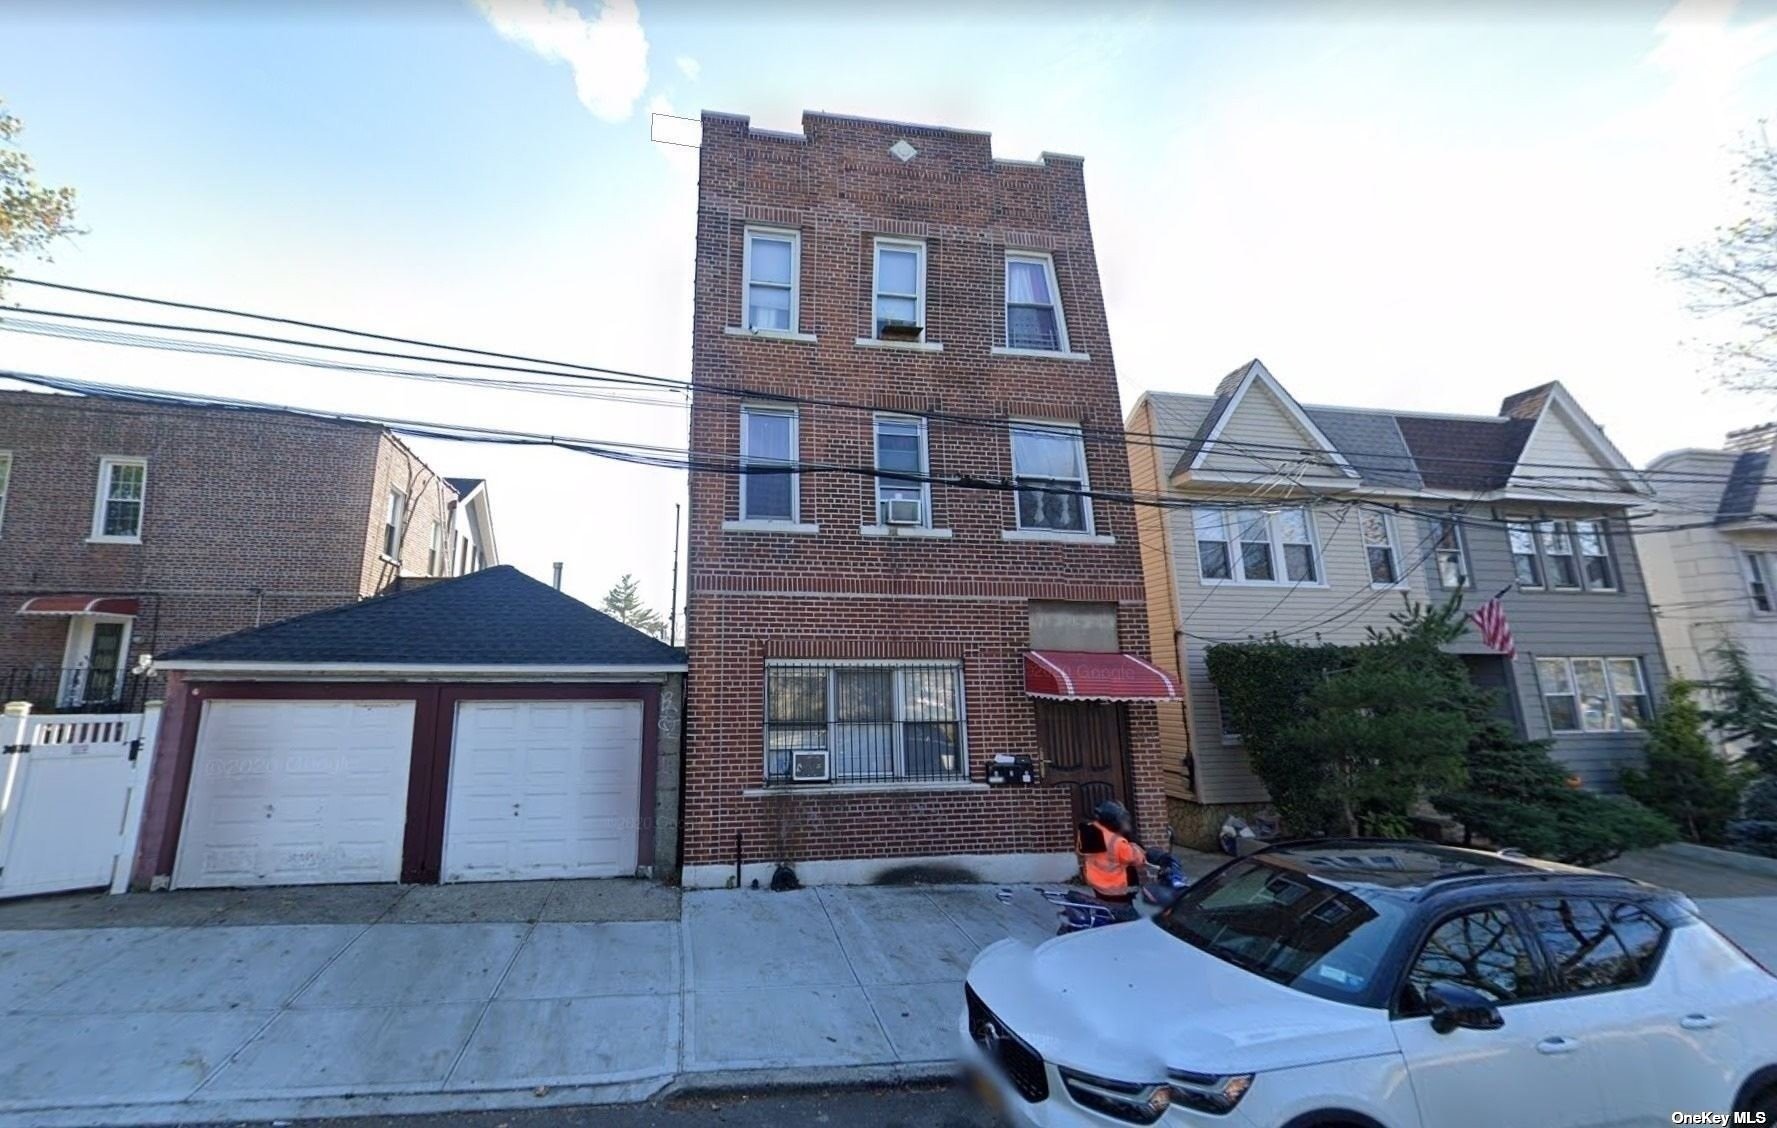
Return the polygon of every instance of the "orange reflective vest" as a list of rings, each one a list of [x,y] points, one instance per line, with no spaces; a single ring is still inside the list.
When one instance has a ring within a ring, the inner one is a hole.
[[[1088,884],[1099,896],[1117,898],[1130,896],[1134,891],[1130,876],[1130,867],[1141,865],[1145,860],[1145,854],[1136,844],[1101,823],[1094,822],[1094,826],[1102,833],[1105,844],[1103,852],[1082,853],[1082,873]]]

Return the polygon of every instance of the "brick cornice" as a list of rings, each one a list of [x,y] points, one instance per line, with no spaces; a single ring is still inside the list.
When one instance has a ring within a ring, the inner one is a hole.
[[[773,575],[700,572],[690,575],[688,593],[696,595],[775,595],[820,598],[883,598],[1023,600],[1036,599],[1071,600],[1145,604],[1145,589],[1141,583],[1123,584],[1017,580],[896,579],[845,575]]]

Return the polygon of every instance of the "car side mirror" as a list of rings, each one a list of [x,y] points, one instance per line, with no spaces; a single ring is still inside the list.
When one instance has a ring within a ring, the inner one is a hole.
[[[1425,1001],[1433,1030],[1440,1034],[1447,1034],[1457,1029],[1494,1030],[1503,1027],[1503,1019],[1496,1005],[1485,996],[1469,987],[1447,982],[1440,982],[1429,985],[1425,992]]]

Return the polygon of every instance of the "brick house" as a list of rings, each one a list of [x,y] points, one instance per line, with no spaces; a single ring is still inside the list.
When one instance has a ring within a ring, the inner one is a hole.
[[[746,117],[705,113],[700,163],[690,448],[743,470],[692,474],[690,488],[684,881],[692,886],[768,877],[777,862],[794,863],[803,881],[869,881],[896,867],[949,861],[982,878],[1055,878],[1073,872],[1072,821],[1103,797],[1120,797],[1136,814],[1139,832],[1159,836],[1165,822],[1153,701],[1177,687],[1148,663],[1142,573],[1128,491],[1118,394],[1078,158],[1047,153],[1034,162],[995,159],[988,134],[809,112],[799,135],[751,128]],[[1031,786],[988,786],[988,767],[997,755],[1028,756],[1041,770]]]
[[[42,708],[134,706],[144,687],[130,672],[142,658],[222,634],[379,593],[401,578],[450,575],[498,562],[485,484],[452,485],[385,428],[294,413],[208,404],[0,390],[0,599],[0,700],[28,699]],[[19,377],[40,387],[58,382]]]

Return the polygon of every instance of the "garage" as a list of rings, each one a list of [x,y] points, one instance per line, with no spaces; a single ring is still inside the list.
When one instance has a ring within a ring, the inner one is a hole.
[[[432,580],[367,600],[186,647],[155,661],[167,677],[166,701],[131,884],[143,888],[676,876],[684,652],[622,624],[507,565],[452,579]]]

